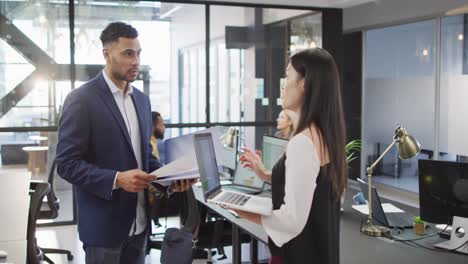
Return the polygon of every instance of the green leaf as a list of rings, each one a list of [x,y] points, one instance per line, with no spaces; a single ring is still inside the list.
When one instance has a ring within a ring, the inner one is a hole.
[[[346,157],[346,162],[349,163],[357,158],[357,153],[360,152],[362,145],[361,140],[353,140],[348,143],[347,143],[345,147]]]

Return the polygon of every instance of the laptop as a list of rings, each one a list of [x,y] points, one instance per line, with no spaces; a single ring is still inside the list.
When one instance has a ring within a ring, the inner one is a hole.
[[[271,171],[276,163],[281,158],[284,153],[286,149],[286,147],[289,141],[286,139],[274,137],[272,136],[264,135],[263,138],[263,143],[262,160],[264,165],[266,169]]]
[[[253,171],[248,168],[244,168],[238,161],[233,180],[233,184],[225,186],[227,190],[232,190],[250,194],[256,194],[260,193],[265,190],[272,189],[268,187],[270,186],[264,184],[263,180],[258,177]],[[287,145],[288,141],[287,139],[279,138],[273,136],[263,135],[263,151],[262,158],[265,168],[271,171],[274,166],[284,153]]]
[[[262,192],[264,184],[263,180],[258,177],[252,170],[248,168],[244,168],[240,163],[238,163],[235,171],[233,179],[232,184],[227,185],[223,185],[224,190],[230,190],[250,194],[258,194]]]
[[[194,134],[193,138],[195,150],[205,201],[219,205],[226,208],[246,211],[263,215],[270,215],[272,211],[272,202],[271,198],[259,197],[232,191],[223,190],[221,186],[214,147],[211,133],[201,133],[199,134]]]
[[[413,221],[414,215],[406,212],[392,213],[385,213],[381,203],[381,201],[376,189],[373,185],[371,190],[372,200],[372,217],[375,221],[381,225],[392,228],[396,227],[405,228],[413,228]],[[358,178],[359,185],[361,190],[364,195],[365,199],[368,200],[368,185],[369,184]]]

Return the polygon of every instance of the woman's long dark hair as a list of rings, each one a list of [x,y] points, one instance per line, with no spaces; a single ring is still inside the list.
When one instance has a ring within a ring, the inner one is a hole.
[[[309,128],[313,123],[318,128],[324,148],[328,151],[330,163],[328,167],[330,179],[334,190],[335,198],[339,199],[347,185],[347,180],[345,150],[345,126],[341,95],[340,78],[336,64],[332,56],[325,50],[318,48],[304,50],[291,56],[291,66],[304,78],[304,96],[298,123],[295,134],[297,134]]]

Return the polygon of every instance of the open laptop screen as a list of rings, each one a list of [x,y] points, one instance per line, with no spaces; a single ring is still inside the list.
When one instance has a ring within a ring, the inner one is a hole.
[[[262,189],[263,187],[264,182],[250,169],[249,168],[245,168],[239,163],[236,169],[234,178],[233,183],[237,185],[249,187],[257,189]]]
[[[263,135],[263,151],[262,155],[264,164],[266,169],[271,171],[276,163],[281,157],[284,153],[288,142],[288,140],[265,135],[264,137]]]
[[[382,207],[381,202],[376,189],[373,185],[371,190],[372,200],[372,218],[376,220],[380,225],[383,225],[388,226],[388,222],[386,218],[385,213]],[[361,191],[363,194],[366,200],[368,200],[368,183],[358,178],[357,180],[360,186]]]
[[[196,156],[204,195],[206,200],[212,193],[218,191],[221,187],[218,172],[215,152],[213,143],[211,133],[202,133],[193,135],[193,138]]]

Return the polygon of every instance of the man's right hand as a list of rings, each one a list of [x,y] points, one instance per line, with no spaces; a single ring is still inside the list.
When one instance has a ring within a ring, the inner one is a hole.
[[[156,180],[157,176],[148,174],[144,171],[137,169],[117,173],[116,186],[117,188],[121,188],[128,192],[137,192],[141,191],[145,189],[155,180]]]

